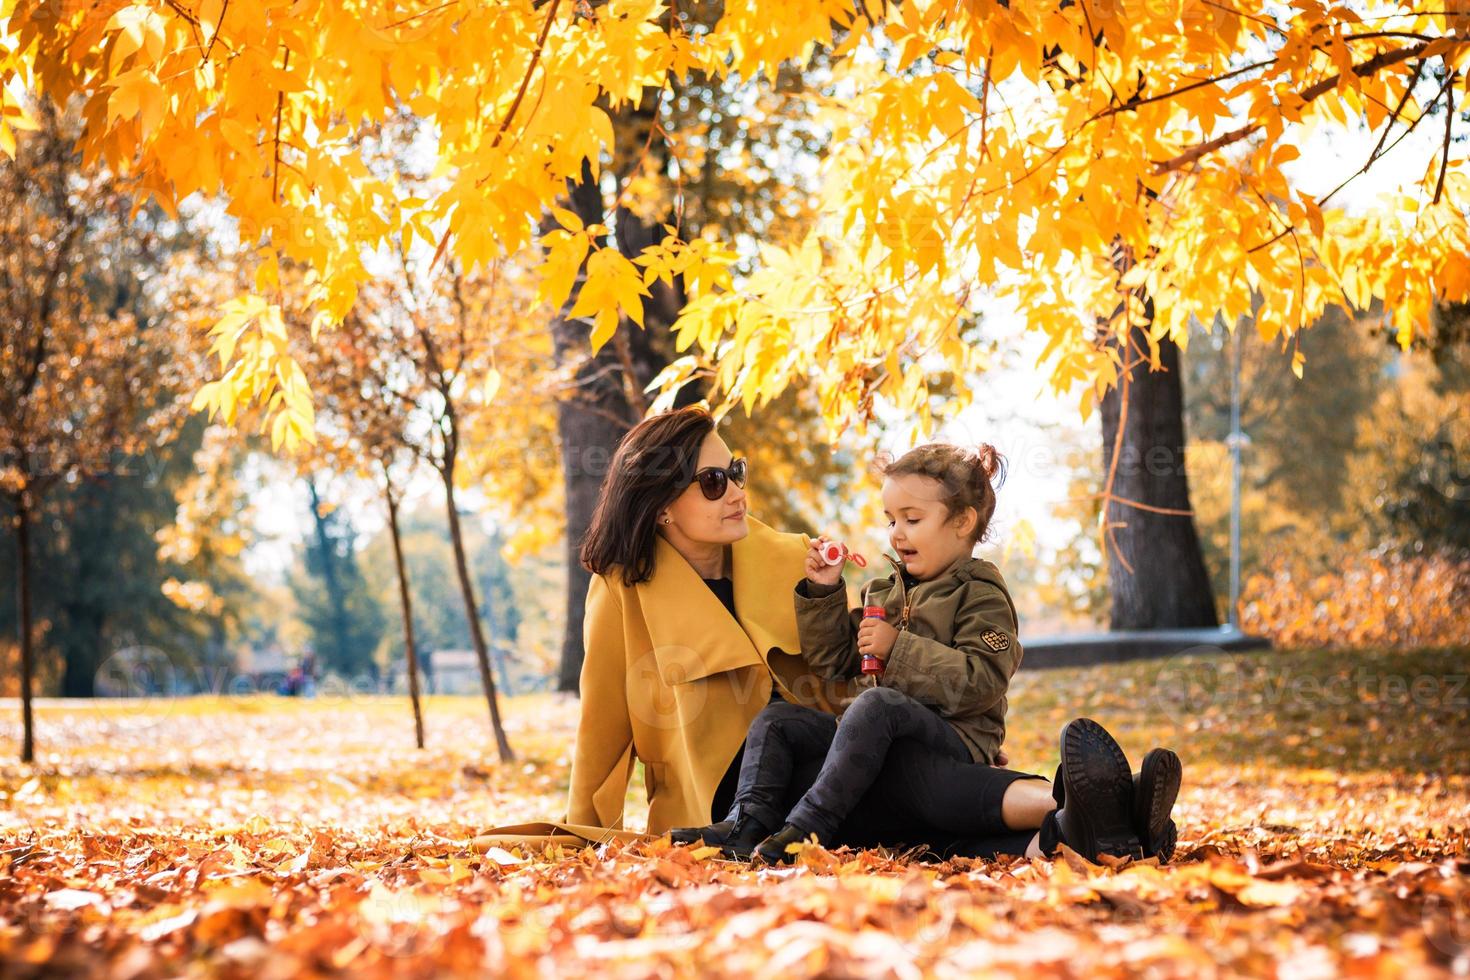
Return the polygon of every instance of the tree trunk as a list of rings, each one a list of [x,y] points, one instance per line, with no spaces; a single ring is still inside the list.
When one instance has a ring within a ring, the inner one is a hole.
[[[1211,586],[1192,514],[1161,514],[1112,500],[1105,501],[1107,522],[1124,522],[1109,539],[1108,571],[1111,597],[1111,630],[1201,627],[1215,627],[1219,624]],[[1112,468],[1117,444],[1118,456],[1112,494],[1149,507],[1191,511],[1187,476],[1179,348],[1166,336],[1159,341],[1162,371],[1150,371],[1147,362],[1134,366],[1101,400],[1104,474]],[[1126,351],[1114,340],[1109,342],[1122,356],[1125,365],[1149,348],[1144,326],[1132,326]],[[1154,312],[1151,299],[1144,305],[1150,321]],[[1121,443],[1117,442],[1120,424],[1123,429]]]
[[[506,736],[500,713],[495,683],[491,673],[487,646],[465,554],[453,483],[454,459],[450,456],[445,459],[441,474],[444,483],[448,522],[463,599],[496,741],[501,762],[515,761],[515,756]]]
[[[509,697],[513,695],[512,680],[509,672],[508,657],[503,643],[493,643],[490,649],[491,662],[497,676],[500,688]],[[502,636],[502,631],[497,620],[494,593],[487,584],[482,587],[483,596],[481,601],[484,621],[489,624],[491,637],[499,640]]]
[[[30,544],[30,508],[26,499],[27,491],[22,490],[15,501],[18,563],[18,589],[21,675],[20,680],[23,726],[21,761],[28,764],[34,762],[34,736],[32,694],[34,653],[31,617]]]
[[[405,649],[409,691],[415,725],[416,745],[422,750],[425,746],[424,725],[420,699],[419,680],[419,669],[413,623],[411,597],[402,549],[398,517],[398,503],[391,485],[387,483],[385,478],[385,497],[388,510],[390,535],[393,547],[398,583],[405,642]]]
[[[586,596],[591,574],[581,565],[580,554],[582,540],[590,526],[592,515],[612,451],[631,425],[618,423],[572,401],[565,401],[558,405],[558,427],[562,451],[566,508],[565,560],[567,571],[566,611],[557,690],[577,693],[584,652],[582,635]],[[611,405],[614,399],[606,397],[605,402]],[[557,330],[559,347],[561,333]]]
[[[574,395],[558,403],[558,426],[563,458],[567,523],[566,527],[567,607],[557,690],[577,692],[584,652],[582,631],[590,573],[580,565],[580,550],[612,455],[619,441],[647,412],[648,398],[642,390],[668,364],[673,347],[668,332],[686,301],[681,280],[676,279],[671,287],[655,280],[643,302],[645,327],[639,329],[624,317],[612,339],[593,357],[587,357],[588,326],[565,315],[575,303],[581,285],[576,285],[551,325],[558,365],[579,359]],[[646,223],[624,207],[616,211],[616,247],[629,259],[668,236],[662,222]],[[586,160],[579,181],[569,181],[567,206],[587,224],[607,223],[605,201]],[[658,100],[650,96],[620,121],[635,128],[630,145],[648,145],[651,153],[666,154],[662,139],[644,140],[636,127],[653,127]],[[706,394],[702,386],[691,384],[680,391],[674,406],[693,404]]]
[[[623,369],[616,339],[605,344],[595,357],[587,357],[588,326],[567,316],[581,289],[578,283],[550,324],[558,365],[581,359],[574,377],[578,389],[558,403],[558,431],[562,454],[566,508],[565,556],[567,572],[566,614],[557,690],[577,692],[584,651],[582,629],[590,573],[581,565],[580,551],[612,453],[619,441],[635,422],[623,389]],[[584,160],[580,181],[568,182],[570,207],[586,224],[605,223],[604,202],[589,163]],[[619,334],[628,329],[620,323]]]
[[[320,497],[313,478],[306,481],[309,494],[317,548],[320,555],[321,569],[331,606],[333,651],[317,651],[320,657],[338,670],[346,671],[353,658],[350,648],[345,590],[339,574],[338,558],[327,530],[326,517],[322,512]]]

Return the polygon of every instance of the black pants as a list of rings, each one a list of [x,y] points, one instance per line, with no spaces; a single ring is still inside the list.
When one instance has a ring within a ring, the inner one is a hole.
[[[968,762],[972,753],[953,727],[931,708],[894,688],[872,687],[858,695],[839,720],[824,711],[784,702],[772,703],[759,714],[749,730],[736,803],[763,824],[774,829],[787,822],[828,842],[875,780],[894,741],[902,736],[919,742],[934,752]],[[816,779],[795,806],[784,815],[781,810],[785,788],[789,786],[797,761],[815,757],[825,759]]]
[[[873,847],[925,846],[936,857],[962,856],[992,858],[1001,855],[1023,855],[1035,831],[1012,831],[1002,820],[1002,800],[1012,781],[1044,778],[977,763],[930,749],[924,742],[907,736],[895,737],[870,787],[858,799],[831,837],[832,846]],[[825,759],[821,756],[796,760],[779,808],[785,816],[818,780]],[[729,765],[713,801],[711,820],[723,819],[733,806],[747,752],[744,746]],[[826,714],[827,724],[835,730],[836,719]]]

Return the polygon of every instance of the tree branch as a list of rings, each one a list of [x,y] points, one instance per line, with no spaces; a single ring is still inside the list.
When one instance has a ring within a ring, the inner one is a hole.
[[[1441,200],[1448,168],[1452,136],[1452,125],[1455,115],[1454,106],[1453,83],[1457,72],[1452,68],[1448,72],[1445,85],[1447,96],[1445,123],[1445,131],[1443,143],[1441,166],[1431,204],[1438,205]]]
[[[1211,153],[1240,141],[1264,128],[1264,123],[1254,122],[1193,147],[1168,160],[1154,162],[1154,173],[1161,174],[1184,168]],[[1366,77],[1380,70],[1422,54],[1431,41],[1379,53],[1379,54],[1351,68],[1352,73],[1358,77]],[[1301,91],[1298,96],[1304,106],[1337,86],[1343,77],[1340,73],[1323,79]],[[1470,42],[1453,39],[1454,44],[1464,44]]]
[[[274,130],[274,145],[273,152],[274,162],[272,176],[272,203],[278,203],[281,140],[280,135],[282,126],[284,103],[284,90],[279,90],[277,99]],[[289,47],[285,47],[282,70],[283,74],[289,66],[290,51]]]
[[[1430,103],[1406,128],[1395,140],[1380,152],[1376,148],[1374,153],[1365,164],[1361,170],[1347,178],[1330,192],[1318,201],[1319,206],[1335,195],[1353,180],[1367,172],[1372,163],[1391,152],[1407,137],[1408,137],[1445,93],[1443,88]],[[1387,128],[1382,139],[1386,139],[1388,132]],[[1407,91],[1404,98],[1409,97]],[[1421,60],[1420,64],[1421,70],[1423,65]]]
[[[528,68],[520,83],[516,94],[490,145],[492,149],[498,147],[518,109],[541,58],[549,32],[556,15],[560,0],[551,0],[546,18],[537,39]],[[446,252],[452,229],[446,228],[429,266],[428,272],[432,273]],[[482,177],[476,183],[477,187],[483,184],[487,177]]]
[[[218,40],[230,4],[230,0],[223,0],[220,16],[210,40],[201,60],[201,64],[206,63],[210,60],[215,44]]]

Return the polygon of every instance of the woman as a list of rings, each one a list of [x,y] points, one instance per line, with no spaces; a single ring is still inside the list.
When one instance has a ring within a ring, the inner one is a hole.
[[[733,458],[705,408],[691,407],[648,418],[628,433],[614,455],[580,556],[593,575],[587,596],[581,715],[574,752],[566,824],[621,830],[625,798],[635,758],[643,761],[649,798],[648,833],[706,824],[729,809],[748,725],[775,697],[837,713],[857,690],[811,672],[798,653],[793,588],[804,575],[806,543],[801,535],[776,532],[748,514],[744,462]],[[897,749],[877,782],[837,835],[838,844],[923,843],[946,854],[1048,853],[1060,839],[1094,856],[1100,848],[1150,853],[1164,849],[1163,825],[1177,789],[1177,774],[1151,774],[1136,794],[1120,750],[1074,731],[1062,741],[1066,793],[1039,777]],[[798,773],[791,791],[797,799],[816,773]]]

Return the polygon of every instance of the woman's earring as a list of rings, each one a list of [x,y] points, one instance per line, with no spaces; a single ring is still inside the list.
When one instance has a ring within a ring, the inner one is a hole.
[[[666,525],[671,524],[671,518],[666,516],[665,516],[662,522]]]

